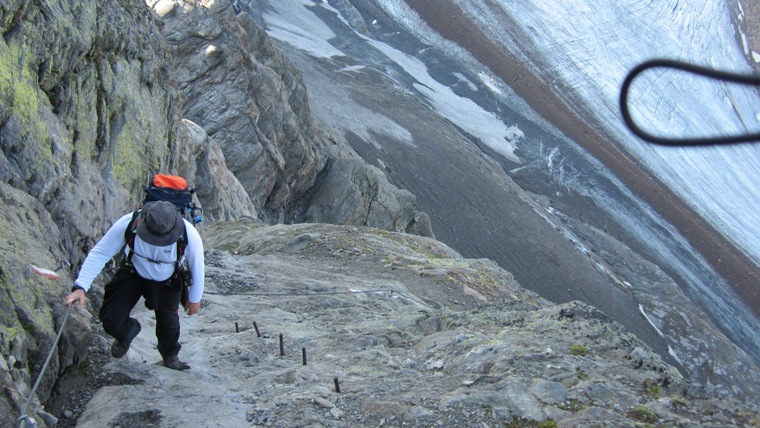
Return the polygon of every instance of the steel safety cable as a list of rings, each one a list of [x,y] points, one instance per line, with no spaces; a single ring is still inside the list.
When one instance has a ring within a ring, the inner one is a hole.
[[[68,307],[59,331],[44,364],[32,389],[22,410],[21,415],[18,419],[20,428],[36,427],[36,422],[28,416],[27,412],[36,391],[49,364],[54,351],[56,351],[57,346],[73,306],[71,303]]]

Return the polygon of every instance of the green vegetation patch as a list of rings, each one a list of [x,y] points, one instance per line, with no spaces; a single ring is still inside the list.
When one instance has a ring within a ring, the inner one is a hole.
[[[646,393],[652,396],[659,397],[661,390],[660,385],[658,381],[653,379],[645,379],[643,383],[643,387]]]
[[[511,423],[503,425],[506,427],[513,428],[554,428],[557,426],[557,422],[550,419],[542,421],[537,421],[514,417]]]
[[[570,354],[577,356],[584,356],[588,354],[589,350],[588,348],[582,345],[578,344],[574,344],[569,347],[569,350]]]
[[[649,409],[643,405],[639,405],[628,413],[628,416],[634,419],[647,423],[652,423],[656,422],[659,418],[656,413]]]

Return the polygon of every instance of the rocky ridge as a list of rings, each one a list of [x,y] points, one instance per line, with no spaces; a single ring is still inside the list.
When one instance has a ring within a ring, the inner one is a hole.
[[[507,273],[487,259],[465,259],[439,241],[375,229],[315,224],[265,226],[246,221],[215,224],[204,231],[207,244],[208,292],[199,316],[183,317],[182,356],[193,368],[182,373],[161,367],[155,345],[153,314],[138,305],[137,316],[144,327],[124,360],[110,361],[102,370],[111,378],[82,408],[60,396],[55,414],[69,414],[60,425],[84,427],[193,426],[442,426],[461,427],[512,426],[587,426],[604,422],[604,426],[748,426],[760,423],[755,407],[732,400],[721,400],[684,380],[676,369],[664,363],[646,345],[596,309],[578,302],[555,305],[524,289]],[[92,352],[107,353],[107,341],[96,341]]]

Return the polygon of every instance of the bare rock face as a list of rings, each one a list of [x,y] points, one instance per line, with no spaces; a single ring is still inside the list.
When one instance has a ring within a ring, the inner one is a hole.
[[[377,168],[366,163],[359,159],[336,159],[325,170],[315,193],[311,199],[305,219],[309,222],[324,223],[332,223],[361,226],[372,226],[399,232],[411,232],[410,228],[426,220],[415,219],[415,213],[412,208],[414,203],[414,196],[408,191],[395,188],[388,183],[384,174]],[[432,236],[432,233],[423,231],[421,235]]]
[[[18,0],[4,3],[0,10],[0,125],[0,219],[0,281],[2,322],[0,326],[0,353],[2,357],[2,407],[14,410],[0,413],[0,426],[13,426],[49,351],[63,316],[62,298],[71,288],[71,276],[85,254],[113,219],[135,206],[148,173],[176,168],[176,137],[179,125],[176,93],[172,88],[168,47],[158,33],[154,17],[140,0],[121,0],[109,2],[43,2]],[[73,317],[69,324],[77,331],[65,334],[37,391],[37,397],[47,398],[60,368],[81,361],[89,327],[81,318]],[[58,271],[58,282],[37,274],[34,267]]]
[[[200,3],[163,0],[148,3],[163,22],[162,34],[173,48],[178,90],[187,98],[183,107],[184,117],[198,124],[219,144],[227,159],[227,166],[238,178],[263,216],[284,217],[283,211],[290,198],[291,192],[308,188],[321,165],[312,141],[300,128],[288,99],[287,89],[280,78],[267,67],[258,64],[248,51],[246,33],[238,24],[229,2]]]
[[[225,157],[228,168],[243,185],[261,219],[268,223],[314,221],[341,224],[362,224],[394,230],[418,231],[424,235],[433,235],[430,225],[424,221],[425,214],[416,212],[416,199],[411,193],[398,189],[382,177],[375,181],[376,193],[385,196],[384,204],[378,205],[375,198],[356,198],[351,201],[360,205],[327,210],[309,206],[308,198],[315,194],[351,193],[354,189],[351,183],[332,181],[330,190],[325,190],[317,179],[319,174],[325,175],[328,163],[341,165],[363,163],[344,143],[315,121],[309,110],[306,88],[299,73],[271,41],[266,33],[245,13],[236,15],[232,3],[223,1],[202,3],[173,0],[148,1],[162,22],[162,34],[173,49],[178,88],[186,99],[183,108],[184,116],[201,126],[213,140],[217,141]],[[365,214],[362,222],[345,212],[351,210]],[[305,214],[309,210],[320,214],[310,216]]]
[[[244,217],[257,218],[256,210],[242,185],[227,167],[225,158],[218,144],[198,125],[188,120],[182,120],[186,127],[185,140],[180,144],[179,169],[180,175],[189,179],[195,184],[194,188],[198,199],[202,201],[203,217],[206,222],[232,220]]]

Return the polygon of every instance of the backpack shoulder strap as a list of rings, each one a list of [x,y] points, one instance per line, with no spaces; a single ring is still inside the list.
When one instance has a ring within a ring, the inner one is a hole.
[[[178,261],[182,255],[183,256],[189,241],[187,235],[187,226],[184,220],[182,220],[183,224],[183,230],[177,242],[177,251]]]
[[[127,257],[127,262],[131,262],[131,259],[134,253],[134,238],[135,240],[137,226],[138,226],[141,219],[140,215],[141,209],[137,209],[139,210],[134,211],[132,218],[129,223],[125,231],[125,235],[126,247],[130,247],[130,251]]]
[[[182,219],[183,223],[183,230],[177,242],[177,259],[175,267],[175,275],[185,269],[185,250],[188,244],[187,229],[186,223]]]
[[[140,213],[141,213],[141,209],[134,212],[125,232],[126,247],[130,247],[130,251],[125,261],[130,262],[134,253],[134,242],[136,235],[136,230],[141,220]],[[187,226],[182,219],[183,225],[183,230],[177,242],[177,266],[184,255],[184,253],[189,241],[187,235]]]

